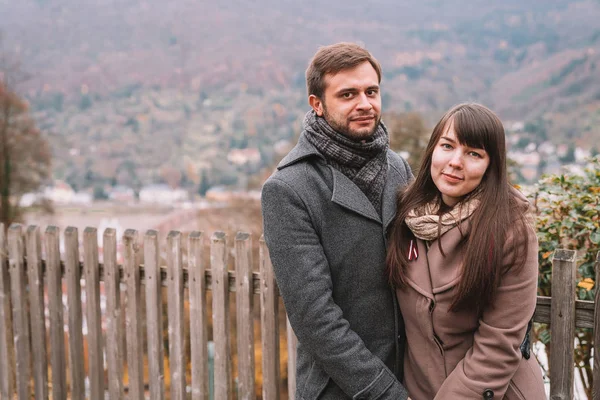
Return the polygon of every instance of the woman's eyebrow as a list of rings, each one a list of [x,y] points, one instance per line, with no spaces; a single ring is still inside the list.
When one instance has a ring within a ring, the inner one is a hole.
[[[450,142],[455,143],[457,142],[455,140],[451,138],[446,136],[442,136],[441,139],[444,139]]]

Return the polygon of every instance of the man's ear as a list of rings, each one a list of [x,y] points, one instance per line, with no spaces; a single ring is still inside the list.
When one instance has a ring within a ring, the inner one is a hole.
[[[324,112],[323,110],[324,108],[323,101],[318,97],[314,95],[310,95],[308,99],[309,104],[313,109],[318,116],[322,117]]]

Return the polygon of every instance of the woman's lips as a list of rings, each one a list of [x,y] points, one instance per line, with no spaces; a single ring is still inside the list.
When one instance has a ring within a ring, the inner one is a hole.
[[[459,182],[463,180],[464,179],[450,174],[442,173],[442,174],[446,180],[450,181],[451,182],[455,182],[453,183]]]

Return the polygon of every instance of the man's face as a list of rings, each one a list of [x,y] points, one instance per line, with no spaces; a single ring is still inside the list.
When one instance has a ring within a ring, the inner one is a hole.
[[[325,76],[326,88],[322,99],[318,99],[313,95],[309,101],[319,116],[323,116],[332,128],[338,132],[354,140],[360,140],[368,138],[373,135],[379,124],[381,116],[381,99],[377,73],[369,62],[365,62],[351,69],[343,70],[336,74],[329,74]]]

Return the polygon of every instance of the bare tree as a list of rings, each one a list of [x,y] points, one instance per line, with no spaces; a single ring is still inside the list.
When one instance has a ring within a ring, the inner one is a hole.
[[[408,156],[407,160],[412,169],[414,174],[416,175],[421,159],[423,153],[426,147],[431,134],[431,130],[427,128],[423,118],[419,113],[413,112],[405,113],[388,113],[383,117],[389,129],[390,139],[390,148],[395,151],[400,152],[407,152]]]
[[[7,227],[13,222],[21,220],[22,216],[22,210],[19,205],[21,197],[26,193],[35,191],[50,176],[51,152],[49,145],[30,115],[28,104],[16,93],[15,88],[17,82],[21,82],[26,78],[17,62],[10,62],[6,53],[0,48],[0,223]]]

